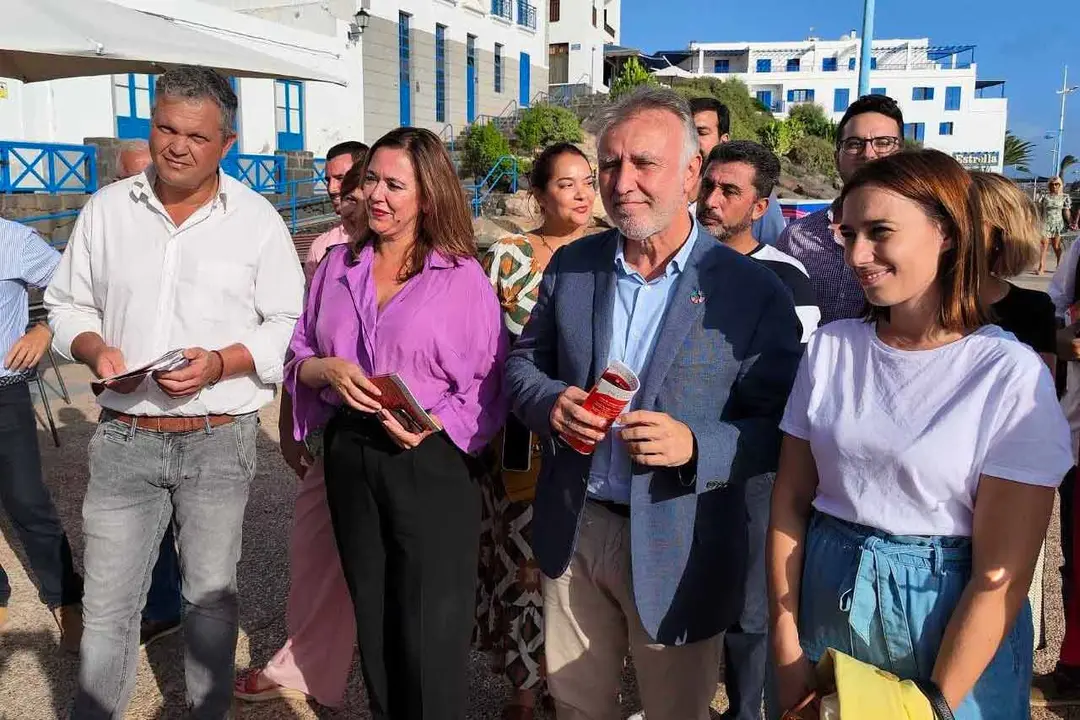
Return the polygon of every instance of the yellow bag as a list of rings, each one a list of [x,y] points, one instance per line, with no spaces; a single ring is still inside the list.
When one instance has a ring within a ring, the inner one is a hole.
[[[890,673],[830,648],[817,664],[816,670],[818,690],[797,708],[785,713],[785,720],[798,720],[804,708],[812,708],[806,717],[820,717],[822,697],[834,693],[838,702],[840,720],[935,720],[936,715],[928,698],[914,681],[900,679]]]

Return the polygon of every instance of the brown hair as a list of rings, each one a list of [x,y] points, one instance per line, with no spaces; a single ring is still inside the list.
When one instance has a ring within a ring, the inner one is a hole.
[[[340,195],[343,197],[352,193],[362,186],[365,173],[366,159],[367,155],[365,150],[364,155],[354,163],[342,178],[340,190]]]
[[[420,273],[430,253],[436,251],[450,259],[475,257],[477,252],[471,217],[462,186],[449,155],[438,137],[426,129],[403,127],[388,132],[372,146],[364,162],[363,176],[366,177],[368,168],[375,154],[382,148],[403,149],[409,156],[418,183],[420,210],[415,243],[401,271],[400,279],[404,281]],[[378,236],[368,228],[350,246],[353,263],[364,245],[378,243]]]
[[[989,272],[1001,278],[1015,277],[1033,265],[1038,258],[1042,241],[1037,210],[1032,200],[1014,182],[999,174],[984,172],[971,172],[972,190],[977,223],[982,230],[982,238]]]
[[[985,274],[986,258],[974,217],[970,190],[972,185],[970,175],[950,156],[935,150],[916,150],[877,159],[863,166],[845,186],[840,199],[841,203],[855,190],[866,187],[875,187],[895,193],[918,204],[926,215],[938,224],[945,236],[952,241],[952,247],[942,253],[939,260],[937,278],[941,294],[938,322],[945,330],[963,332],[985,325],[989,317],[980,300],[980,281]],[[869,304],[864,315],[869,322],[889,318],[888,307],[877,307]]]

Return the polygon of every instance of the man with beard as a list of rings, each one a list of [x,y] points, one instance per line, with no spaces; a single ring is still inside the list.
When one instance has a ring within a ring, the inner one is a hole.
[[[821,315],[806,269],[799,261],[771,246],[758,241],[752,232],[753,224],[766,215],[771,204],[770,196],[779,179],[780,163],[774,154],[762,145],[749,141],[735,141],[717,145],[708,156],[696,205],[698,221],[714,236],[730,248],[757,261],[772,270],[790,290],[801,326],[801,342],[805,344],[818,325]]]
[[[641,88],[604,111],[598,149],[600,192],[616,228],[560,248],[547,268],[533,314],[507,363],[506,377],[514,411],[527,427],[542,438],[543,456],[534,507],[534,548],[540,568],[551,579],[543,584],[548,682],[560,720],[588,720],[617,717],[620,672],[627,652],[632,655],[644,710],[649,720],[707,720],[718,677],[722,632],[740,618],[747,557],[744,489],[753,477],[775,471],[779,445],[778,423],[800,358],[796,317],[787,290],[771,271],[725,248],[704,232],[686,209],[702,164],[690,107],[684,99],[667,89]],[[583,406],[587,393],[613,361],[619,361],[639,376],[640,388],[613,426]],[[595,447],[587,455],[572,448],[566,441]]]
[[[716,146],[708,157],[697,203],[697,217],[702,226],[728,247],[770,269],[785,284],[792,295],[800,325],[801,343],[805,344],[818,325],[820,314],[807,273],[801,263],[773,247],[757,242],[752,233],[753,222],[765,214],[771,193],[779,177],[780,163],[774,154],[759,144],[747,141],[735,141]],[[768,667],[768,610],[766,588],[765,545],[774,473],[766,473],[748,480],[745,496],[749,529],[745,596],[741,616],[724,634],[725,683],[730,705],[724,717],[729,720],[759,720]]]

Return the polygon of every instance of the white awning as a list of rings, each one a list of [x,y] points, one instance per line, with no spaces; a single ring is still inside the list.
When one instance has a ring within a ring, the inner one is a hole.
[[[173,66],[187,64],[208,66],[230,76],[313,80],[345,85],[345,78],[274,57],[167,19],[102,0],[0,0],[0,76],[31,82],[62,78],[135,72],[157,74]]]

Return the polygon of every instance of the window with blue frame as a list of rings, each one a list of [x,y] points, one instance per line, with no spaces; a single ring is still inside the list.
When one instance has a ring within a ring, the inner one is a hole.
[[[876,57],[871,57],[871,70],[876,70],[878,66],[878,61]]]
[[[435,113],[437,122],[446,122],[446,53],[445,40],[446,26],[436,24],[435,32]]]
[[[870,94],[875,95],[887,95],[886,87],[878,87],[870,89]]]
[[[919,142],[923,142],[925,135],[925,123],[909,123],[904,125],[904,139]]]
[[[117,137],[121,139],[149,139],[150,121],[154,98],[154,85],[156,77],[145,74],[128,73],[114,76],[114,96]]]
[[[275,116],[277,135],[277,149],[284,151],[298,151],[304,149],[304,88],[302,82],[291,80],[279,80],[275,80]]]
[[[411,104],[411,51],[410,32],[411,16],[406,13],[399,13],[399,121],[401,126],[410,126],[412,121]]]
[[[828,72],[834,72],[838,70],[838,58],[834,57],[828,57],[823,59],[823,71]]]
[[[730,65],[729,60],[730,59],[725,58],[721,59],[715,59],[714,64],[713,73],[729,73],[729,69]]]
[[[855,57],[851,57],[853,58],[849,58],[848,69],[851,70],[855,70],[857,61]],[[871,70],[877,70],[877,57],[871,57],[870,64]]]
[[[934,88],[930,87],[913,87],[912,101],[929,101],[934,99]]]
[[[846,88],[838,88],[834,90],[834,112],[844,112],[847,110],[850,103],[850,89]]]
[[[950,136],[954,134],[954,122],[941,122],[939,125],[939,135],[946,136]]]
[[[815,92],[813,89],[793,89],[788,91],[787,96],[787,101],[793,103],[814,102]]]
[[[494,91],[501,94],[503,90],[503,45],[496,43],[494,47]]]
[[[786,65],[786,72],[799,72],[800,68],[801,62],[799,58],[794,58],[792,59],[788,59]]]
[[[946,88],[945,103],[944,109],[947,111],[959,111],[961,107],[962,88],[959,86],[950,86]]]
[[[756,62],[756,71],[760,73],[768,73],[772,71],[772,64],[771,59],[758,59]]]

